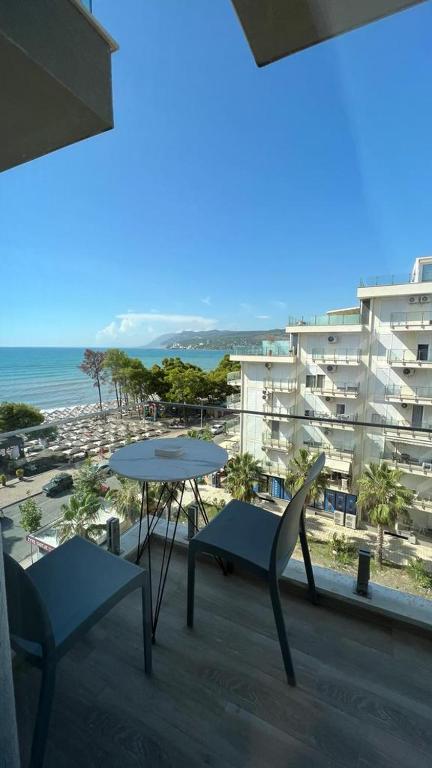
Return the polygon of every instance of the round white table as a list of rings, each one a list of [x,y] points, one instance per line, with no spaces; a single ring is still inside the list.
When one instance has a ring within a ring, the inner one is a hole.
[[[150,585],[153,640],[154,639],[180,513],[184,513],[197,531],[199,522],[191,518],[189,510],[183,506],[183,497],[187,481],[193,492],[196,504],[206,524],[208,520],[206,511],[199,492],[197,478],[219,471],[226,463],[228,458],[227,451],[213,442],[190,438],[157,438],[126,445],[114,452],[109,461],[110,467],[116,474],[142,482],[142,494],[136,563],[140,562],[144,549],[147,549]],[[160,572],[154,608],[152,590],[151,535],[164,512],[166,512],[166,523]],[[150,511],[149,507],[148,482],[159,482],[161,486],[155,510]],[[146,534],[141,544],[141,537],[144,509],[146,514],[147,526]],[[177,510],[171,509],[174,501]],[[174,525],[170,531],[170,522]]]

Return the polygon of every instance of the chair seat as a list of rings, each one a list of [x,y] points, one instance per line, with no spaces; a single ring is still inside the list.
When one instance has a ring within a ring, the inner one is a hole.
[[[28,574],[40,593],[51,621],[57,653],[61,655],[72,645],[75,634],[93,625],[114,606],[123,595],[130,591],[134,584],[138,587],[142,585],[145,575],[141,568],[110,553],[77,535],[26,569]]]
[[[233,500],[203,529],[196,534],[191,543],[195,547],[212,553],[240,558],[246,563],[251,563],[260,569],[268,571],[270,564],[269,559],[276,532],[281,519],[279,515],[272,512],[247,503]]]

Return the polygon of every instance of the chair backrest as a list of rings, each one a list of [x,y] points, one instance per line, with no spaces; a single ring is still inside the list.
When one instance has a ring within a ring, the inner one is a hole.
[[[13,647],[18,647],[31,653],[38,651],[30,644],[36,644],[41,647],[41,654],[44,655],[54,648],[54,642],[51,624],[46,608],[36,587],[25,569],[8,554],[4,553],[4,562],[6,593],[10,634]]]
[[[300,519],[309,490],[321,472],[325,464],[325,454],[321,453],[310,469],[307,477],[303,485],[292,498],[286,508],[283,514],[273,543],[270,562],[270,569],[275,571],[278,576],[281,574],[288,562],[295,547],[299,533]]]

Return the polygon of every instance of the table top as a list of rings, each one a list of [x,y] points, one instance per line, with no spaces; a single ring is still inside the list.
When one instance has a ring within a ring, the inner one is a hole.
[[[142,441],[126,445],[114,452],[109,461],[109,465],[114,472],[127,478],[146,481],[170,482],[191,479],[210,474],[221,469],[226,463],[228,459],[227,451],[214,443],[209,441],[191,438],[163,438]],[[162,450],[178,449],[181,454],[173,457],[165,457],[155,454],[155,449]]]

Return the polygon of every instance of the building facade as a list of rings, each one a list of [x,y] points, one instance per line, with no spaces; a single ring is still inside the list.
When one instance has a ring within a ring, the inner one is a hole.
[[[312,451],[325,450],[330,478],[323,505],[328,510],[354,511],[358,478],[367,463],[383,460],[403,471],[403,483],[417,494],[411,512],[414,528],[432,531],[432,434],[418,430],[432,428],[432,257],[416,259],[411,275],[400,277],[377,278],[361,284],[357,292],[360,305],[340,310],[333,310],[309,320],[289,319],[286,340],[263,342],[262,347],[237,349],[230,358],[241,363],[239,408],[260,414],[241,414],[240,447],[260,460],[275,495],[284,495],[283,482],[291,457],[302,446]],[[361,426],[358,422],[366,422],[373,426]]]

